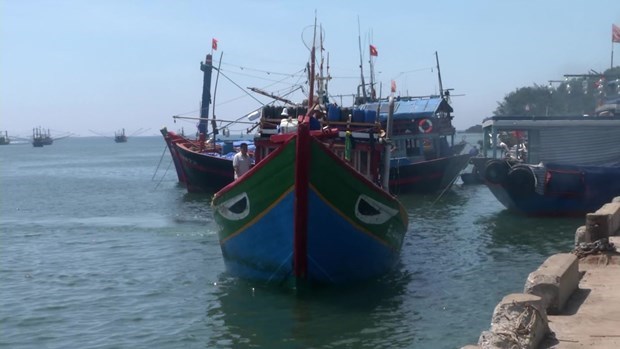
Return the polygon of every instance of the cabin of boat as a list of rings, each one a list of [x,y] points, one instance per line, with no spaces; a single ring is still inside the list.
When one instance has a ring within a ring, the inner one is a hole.
[[[312,118],[310,128],[316,130],[334,130],[338,137],[327,140],[330,148],[338,157],[344,159],[362,175],[376,183],[381,183],[381,168],[384,164],[382,155],[387,129],[391,128],[390,146],[391,144],[390,167],[397,167],[453,155],[454,136],[456,131],[451,122],[453,110],[445,98],[438,96],[395,98],[392,125],[387,125],[389,106],[388,100],[380,100],[350,108],[345,108],[332,104],[317,109],[317,118]],[[307,114],[304,106],[264,106],[261,111],[260,127],[256,140],[256,162],[259,162],[278,147],[269,137],[273,135],[290,133],[296,131],[298,116]]]
[[[438,96],[430,96],[426,97],[416,97],[396,98],[394,106],[394,113],[391,138],[395,148],[392,153],[393,162],[405,160],[412,163],[453,155],[451,148],[454,144],[454,136],[456,131],[451,122],[453,118],[450,114],[454,111],[445,98]],[[363,116],[366,122],[375,120],[378,114],[378,120],[382,126],[386,126],[388,107],[387,101],[379,101],[362,105],[353,111],[353,121],[361,120]]]
[[[483,120],[483,155],[488,150],[492,150],[492,158],[506,158],[532,164],[543,162],[589,165],[601,164],[620,160],[620,147],[614,145],[620,133],[620,116],[598,116],[594,117],[580,116],[557,116],[543,117],[521,116],[495,116]],[[506,145],[505,149],[493,146],[490,140],[501,139]]]

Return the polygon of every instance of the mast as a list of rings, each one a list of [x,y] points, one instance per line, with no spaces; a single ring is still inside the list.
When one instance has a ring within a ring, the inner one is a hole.
[[[325,98],[325,82],[323,72],[324,61],[323,50],[323,43],[322,26],[319,28],[320,32],[320,53],[321,55],[320,60],[319,75],[317,85],[317,91],[319,98],[318,104],[326,104],[324,100]]]
[[[375,79],[374,72],[373,55],[369,53],[369,59],[370,79],[370,92],[371,96],[370,97],[373,101],[376,99],[375,82],[374,77]]]
[[[374,85],[375,84],[374,79],[374,68],[372,56],[371,55],[369,59],[370,73],[370,89],[371,99],[373,99],[374,100],[376,95]]]
[[[325,104],[328,104],[329,100],[328,85],[328,83],[331,78],[329,72],[329,51],[327,54],[326,73],[327,74],[325,84]]]
[[[440,91],[440,95],[443,100],[444,97],[444,92],[442,84],[442,80],[440,70],[440,69],[437,50],[436,52],[435,50],[436,62],[438,75],[439,87]]]
[[[294,210],[293,253],[293,272],[296,282],[307,280],[308,262],[307,250],[308,240],[308,204],[310,156],[310,147],[311,141],[309,131],[309,120],[312,116],[312,112],[314,105],[314,84],[315,74],[316,18],[315,16],[314,35],[311,50],[309,79],[309,89],[308,108],[306,116],[300,116],[297,132],[296,149],[295,159]]]
[[[201,62],[200,70],[204,72],[203,77],[203,83],[202,98],[200,114],[200,119],[198,127],[198,130],[202,137],[204,138],[208,132],[208,126],[209,106],[211,103],[210,87],[211,83],[212,69],[212,55],[207,53],[206,57],[205,62]]]
[[[386,135],[384,153],[384,162],[382,178],[383,185],[383,189],[389,193],[389,187],[390,167],[392,146],[391,139],[393,124],[394,105],[395,103],[393,93],[389,96],[388,113],[386,125]]]
[[[213,108],[212,112],[213,116],[211,122],[214,138],[215,140],[215,135],[219,134],[216,122],[215,107],[215,101],[217,90],[218,83],[221,69],[220,70],[223,56],[223,51],[220,55],[219,64],[218,63],[217,73],[214,91],[213,96],[213,100],[212,102]]]
[[[329,74],[329,53],[327,53],[327,59],[325,63],[325,60],[323,42],[324,39],[322,33],[323,33],[322,26],[320,28],[320,51],[321,57],[319,69],[319,75],[317,78],[317,93],[319,97],[318,103],[322,105],[327,105],[329,102],[328,83],[331,78]],[[326,72],[324,76],[324,65],[326,65]]]
[[[363,68],[362,48],[361,43],[361,36],[360,31],[359,16],[358,18],[358,39],[360,55],[360,66],[361,80],[362,94],[364,102],[368,101],[367,100],[367,96],[365,88],[365,84]],[[359,92],[358,90],[358,94],[359,96]]]

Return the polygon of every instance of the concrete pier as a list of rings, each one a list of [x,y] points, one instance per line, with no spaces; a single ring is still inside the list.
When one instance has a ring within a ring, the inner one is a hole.
[[[620,235],[620,196],[595,212],[587,215],[585,225],[578,228],[575,234],[575,249],[570,253],[562,253],[551,256],[536,270],[529,275],[525,283],[523,293],[507,295],[496,307],[491,319],[491,329],[482,332],[476,345],[467,345],[462,348],[513,348],[517,349],[578,348],[590,348],[615,349],[620,348]]]
[[[554,335],[546,340],[539,348],[620,348],[620,255],[618,249],[620,245],[620,237],[610,237],[616,248],[615,254],[608,253],[587,256],[579,262],[579,270],[583,275],[579,283],[579,287],[573,293],[561,314],[555,315],[548,315],[549,326]]]

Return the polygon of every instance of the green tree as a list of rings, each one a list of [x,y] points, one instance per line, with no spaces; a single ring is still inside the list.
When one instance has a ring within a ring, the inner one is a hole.
[[[607,81],[620,78],[620,66],[606,70],[602,75],[597,73],[578,75],[571,75],[564,81],[555,86],[551,84],[547,86],[534,84],[534,86],[518,88],[505,96],[503,101],[498,102],[498,108],[492,113],[496,116],[530,116],[589,115],[593,115],[595,109],[602,96],[597,88],[601,78]]]

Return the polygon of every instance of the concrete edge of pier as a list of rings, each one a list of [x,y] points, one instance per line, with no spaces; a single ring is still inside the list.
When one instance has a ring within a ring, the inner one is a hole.
[[[477,344],[464,346],[460,349],[489,348],[514,348],[525,349],[548,348],[620,348],[620,235],[620,197],[616,197],[595,212],[587,214],[585,225],[578,228],[575,234],[575,249],[569,253],[561,253],[550,256],[534,271],[528,276],[522,293],[515,293],[507,295],[497,304],[492,315],[490,328],[482,332]]]

